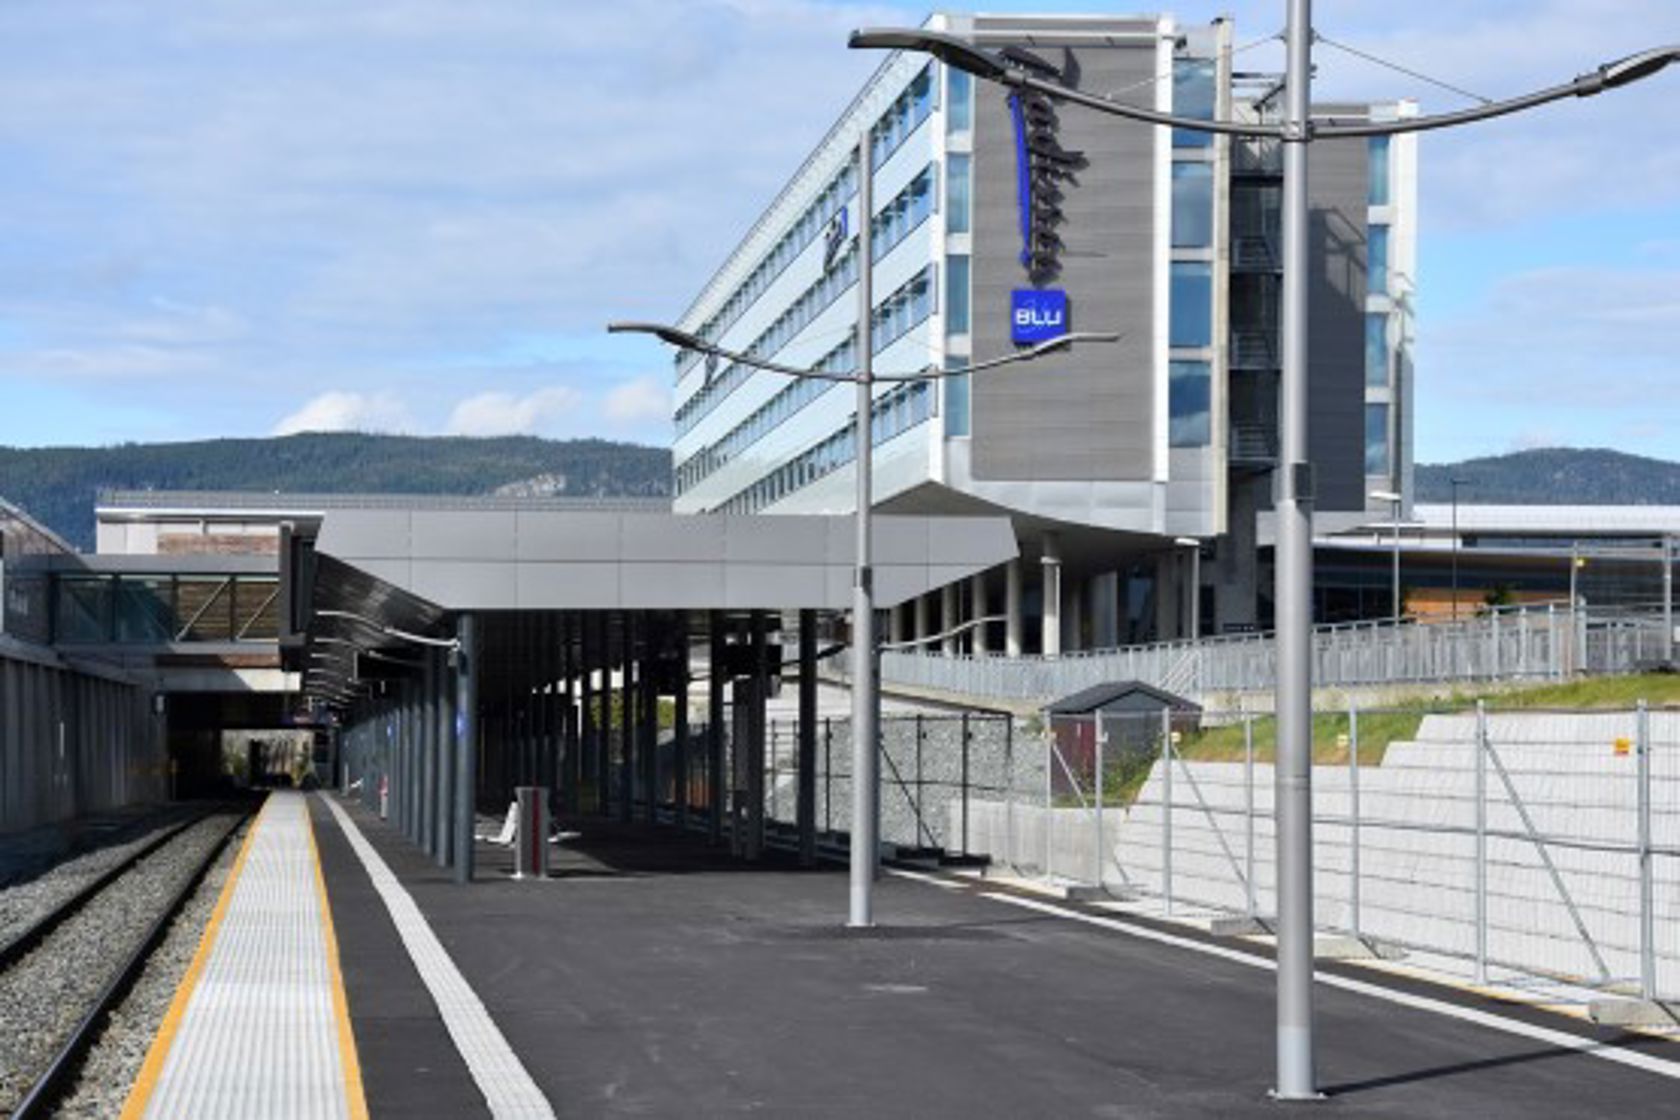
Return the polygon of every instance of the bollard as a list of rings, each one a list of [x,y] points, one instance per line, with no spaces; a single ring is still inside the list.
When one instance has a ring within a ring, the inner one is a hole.
[[[518,786],[515,791],[517,814],[515,838],[515,879],[547,877],[549,868],[549,815],[545,786]]]

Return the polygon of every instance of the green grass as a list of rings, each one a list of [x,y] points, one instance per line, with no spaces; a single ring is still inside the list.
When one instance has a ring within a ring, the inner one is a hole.
[[[1425,715],[1459,713],[1473,709],[1478,698],[1491,710],[1554,709],[1566,710],[1629,709],[1642,699],[1652,707],[1680,706],[1680,674],[1642,674],[1598,677],[1501,691],[1454,693],[1447,697],[1412,700],[1358,712],[1359,764],[1380,766],[1390,743],[1414,738]],[[1236,722],[1185,732],[1174,752],[1188,761],[1242,762],[1246,754],[1244,725]],[[1349,714],[1345,712],[1316,712],[1312,721],[1312,757],[1315,765],[1348,766],[1352,752]],[[1106,804],[1130,804],[1139,793],[1159,750],[1123,758],[1106,766],[1104,794]],[[1270,715],[1253,718],[1254,761],[1271,764],[1276,758],[1276,720]]]
[[[1652,707],[1680,705],[1680,674],[1652,673],[1585,678],[1560,684],[1532,687],[1486,697],[1489,708],[1628,709],[1643,699]]]

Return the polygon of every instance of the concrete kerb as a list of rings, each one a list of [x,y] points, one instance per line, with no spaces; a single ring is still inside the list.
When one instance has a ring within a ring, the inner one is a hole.
[[[1606,1026],[1666,1030],[1680,1029],[1680,1004],[1662,1001],[1616,998],[1594,999],[1589,1005],[1587,1015],[1593,1022]]]

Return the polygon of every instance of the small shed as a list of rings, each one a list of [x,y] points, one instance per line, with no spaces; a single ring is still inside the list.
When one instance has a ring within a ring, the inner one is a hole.
[[[1097,684],[1048,704],[1044,709],[1060,761],[1052,760],[1052,783],[1057,786],[1086,788],[1093,782],[1097,767],[1097,732],[1099,721],[1104,733],[1103,769],[1108,779],[1105,785],[1113,785],[1117,773],[1159,758],[1167,729],[1183,734],[1199,729],[1202,707],[1184,698],[1136,680]]]

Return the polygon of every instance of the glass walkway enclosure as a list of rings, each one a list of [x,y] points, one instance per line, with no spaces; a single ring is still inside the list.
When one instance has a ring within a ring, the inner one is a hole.
[[[765,704],[788,662],[798,663],[801,708],[814,717],[819,628],[837,634],[851,594],[854,528],[852,517],[688,515],[644,512],[374,508],[332,510],[282,527],[279,604],[282,663],[302,674],[304,694],[337,738],[333,780],[384,810],[410,838],[463,881],[471,876],[475,814],[501,812],[518,786],[544,786],[563,819],[587,813],[705,828],[751,859],[764,847]],[[878,607],[886,609],[1014,558],[1017,546],[1006,518],[877,517],[873,562]],[[802,859],[815,858],[814,765],[800,768],[813,778],[800,792],[797,832]],[[689,726],[690,697],[704,681],[705,719]],[[802,719],[811,732],[799,750],[815,759],[815,718]]]

